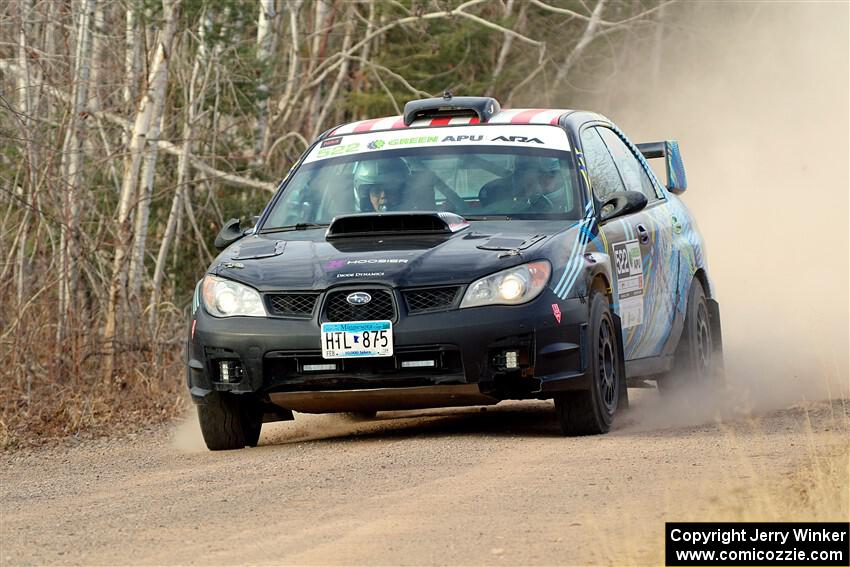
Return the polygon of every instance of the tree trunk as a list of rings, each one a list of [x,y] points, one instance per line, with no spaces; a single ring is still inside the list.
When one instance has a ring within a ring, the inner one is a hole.
[[[20,10],[20,24],[18,38],[18,48],[17,52],[18,64],[22,71],[16,78],[17,98],[21,136],[26,142],[27,167],[30,192],[27,199],[22,222],[20,227],[16,253],[15,274],[17,301],[19,308],[23,305],[25,294],[25,268],[26,246],[29,222],[37,184],[37,179],[39,168],[36,146],[33,142],[32,120],[33,98],[30,92],[30,87],[32,80],[27,51],[29,43],[28,37],[32,12],[32,0],[19,0]]]
[[[160,91],[156,94],[151,126],[147,136],[145,153],[143,162],[140,185],[140,193],[136,203],[134,234],[132,239],[133,243],[128,276],[128,292],[130,296],[130,307],[135,310],[141,297],[141,289],[144,270],[144,259],[151,203],[158,153],[157,143],[162,129],[164,101],[166,84],[164,80],[160,85]]]
[[[572,68],[580,59],[587,47],[595,37],[601,21],[606,0],[599,0],[593,11],[585,29],[578,42],[559,66],[555,77],[553,81],[552,90],[556,91],[560,85],[570,72]]]
[[[286,84],[283,94],[277,103],[277,111],[274,118],[282,117],[279,122],[286,124],[294,106],[292,99],[297,74],[300,63],[299,53],[300,49],[300,41],[298,15],[302,4],[302,0],[288,0],[289,16],[290,42],[288,70]],[[271,129],[267,128],[263,142],[263,154],[268,156],[268,151],[271,145],[270,133]]]
[[[124,39],[125,43],[124,60],[124,74],[122,94],[125,109],[129,112],[135,105],[136,100],[140,62],[140,39],[138,17],[139,8],[137,0],[128,0],[125,19],[125,32]],[[122,136],[124,147],[129,147],[130,141],[130,131],[126,129]]]
[[[163,11],[164,25],[159,35],[151,69],[148,76],[147,90],[139,104],[132,130],[128,152],[127,166],[124,173],[119,201],[116,230],[117,234],[107,305],[107,311],[103,328],[104,352],[104,369],[106,377],[111,377],[114,371],[114,360],[119,304],[126,295],[126,282],[127,258],[131,245],[130,215],[136,197],[140,171],[148,136],[154,121],[154,113],[159,102],[156,98],[164,93],[167,82],[168,65],[171,53],[171,46],[177,25],[177,12],[180,0],[163,0]]]
[[[177,177],[177,184],[167,220],[166,226],[158,252],[152,282],[152,287],[149,308],[149,321],[152,332],[156,333],[159,303],[169,251],[179,228],[190,170],[191,158],[194,143],[196,117],[198,106],[198,99],[203,97],[204,89],[196,97],[196,85],[202,66],[206,66],[207,52],[205,41],[205,32],[206,22],[203,17],[198,32],[199,44],[189,81],[182,135],[183,144],[178,158]]]
[[[511,34],[504,34],[504,38],[497,61],[492,73],[490,82],[485,92],[485,96],[491,96],[500,75],[508,58],[514,38]],[[505,5],[504,12],[504,18],[510,18],[514,4],[514,0],[508,0]],[[524,3],[520,10],[517,27],[521,26],[528,4]]]
[[[263,152],[263,141],[266,137],[266,130],[268,126],[268,113],[269,81],[271,74],[272,56],[276,43],[277,26],[275,21],[278,16],[275,5],[277,0],[260,0],[256,42],[257,46],[257,63],[261,74],[257,89],[255,140],[254,147],[255,163],[262,163],[265,159]]]
[[[82,0],[78,17],[73,81],[71,114],[64,141],[61,162],[62,175],[65,182],[62,193],[62,213],[63,221],[60,234],[60,271],[59,312],[57,328],[57,354],[61,355],[68,330],[69,319],[73,317],[78,273],[78,252],[77,233],[79,221],[79,191],[82,179],[83,155],[83,148],[85,129],[85,108],[88,98],[89,79],[91,70],[92,24],[97,0]]]
[[[310,139],[315,139],[322,131],[327,115],[334,107],[335,99],[343,82],[348,75],[350,59],[346,58],[340,67],[336,78],[329,92],[322,102],[322,107],[321,111],[316,119]],[[354,32],[353,18],[349,12],[346,20],[345,33],[342,45],[342,50],[346,51],[351,48],[353,30]]]

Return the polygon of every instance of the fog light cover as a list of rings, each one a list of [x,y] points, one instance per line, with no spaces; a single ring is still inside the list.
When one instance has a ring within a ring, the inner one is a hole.
[[[432,368],[436,367],[436,360],[408,360],[401,362],[401,368]]]
[[[336,364],[303,364],[303,372],[328,372],[326,371],[334,372],[338,369]]]
[[[240,362],[232,360],[223,360],[219,362],[219,374],[220,382],[227,383],[237,383],[242,380],[244,373]]]

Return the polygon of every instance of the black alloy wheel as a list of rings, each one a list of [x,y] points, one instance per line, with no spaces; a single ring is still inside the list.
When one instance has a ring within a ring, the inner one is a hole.
[[[595,289],[590,296],[590,323],[588,328],[589,342],[591,349],[589,358],[590,366],[588,370],[589,386],[587,390],[561,392],[554,397],[556,413],[562,433],[571,436],[601,434],[609,431],[617,408],[625,401],[624,372],[620,351],[622,343],[618,339],[607,296]]]
[[[598,343],[598,361],[597,372],[601,398],[606,410],[613,414],[617,407],[618,397],[618,386],[616,344],[610,318],[604,318],[601,322]]]

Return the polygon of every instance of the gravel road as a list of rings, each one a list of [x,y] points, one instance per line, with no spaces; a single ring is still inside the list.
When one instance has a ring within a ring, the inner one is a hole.
[[[702,519],[718,494],[781,481],[821,451],[847,451],[846,428],[850,418],[846,402],[810,404],[748,416],[703,405],[674,409],[654,391],[632,391],[632,406],[609,435],[569,439],[558,436],[551,405],[544,402],[505,403],[494,407],[379,414],[375,421],[355,423],[338,416],[297,416],[296,422],[266,425],[258,448],[219,453],[206,452],[193,420],[121,439],[101,439],[0,455],[0,564],[40,564],[553,564],[624,563],[661,550],[664,520]]]

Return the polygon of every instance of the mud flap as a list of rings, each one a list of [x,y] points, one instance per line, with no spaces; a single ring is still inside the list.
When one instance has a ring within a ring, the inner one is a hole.
[[[726,384],[726,379],[723,352],[723,346],[719,304],[717,301],[711,298],[706,298],[709,313],[710,323],[710,327],[714,349],[714,355],[717,361],[715,367],[716,378],[720,384]]]
[[[623,336],[620,317],[612,312],[611,314],[614,324],[619,347],[618,350],[618,363],[621,370],[622,379],[620,381],[620,388],[617,407],[618,411],[628,409],[629,405],[628,394],[628,385],[625,370],[624,349]]]
[[[262,416],[262,422],[266,423],[284,421],[291,421],[295,419],[291,410],[279,406],[269,401],[265,400],[261,402]]]
[[[723,352],[722,335],[719,304],[716,300],[710,298],[706,298],[709,311],[712,339],[715,345],[714,351],[721,355],[721,361]]]

